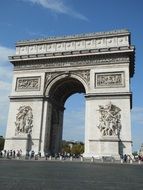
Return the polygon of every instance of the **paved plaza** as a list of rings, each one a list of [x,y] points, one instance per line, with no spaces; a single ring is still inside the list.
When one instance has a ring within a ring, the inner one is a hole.
[[[96,163],[78,162],[56,161],[33,161],[11,160],[0,160],[0,173],[1,171],[0,180],[0,190],[99,190],[97,189],[104,190],[137,190],[143,190],[143,165],[137,164],[125,164],[103,163]]]

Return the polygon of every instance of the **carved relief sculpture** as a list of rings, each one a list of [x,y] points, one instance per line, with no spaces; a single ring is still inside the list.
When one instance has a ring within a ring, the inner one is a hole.
[[[33,118],[32,109],[30,106],[20,106],[18,110],[18,112],[16,116],[16,123],[15,121],[16,130],[15,128],[16,135],[21,133],[30,134],[32,133],[33,122]]]
[[[103,137],[104,136],[115,136],[119,137],[121,128],[121,116],[120,111],[122,110],[118,107],[114,105],[110,102],[108,105],[104,106],[99,105],[99,110],[98,110],[100,114],[100,122],[98,126],[97,126],[99,129]]]
[[[90,71],[88,70],[82,70],[80,71],[76,71],[72,73],[74,74],[75,73],[79,76],[84,79],[84,80],[89,86],[90,78]]]
[[[119,87],[124,86],[124,81],[123,72],[119,73],[108,73],[96,74],[95,77],[96,83],[96,87]]]
[[[70,71],[68,74],[68,75],[73,74],[75,74],[82,78],[88,85],[90,81],[90,71],[88,70],[81,70],[79,71]],[[55,72],[50,72],[48,73],[47,71],[45,79],[45,88],[51,80],[58,76],[66,73],[67,75],[67,72],[57,72],[59,73]]]
[[[40,86],[40,77],[36,77],[32,78],[17,78],[16,89],[16,90],[21,91],[26,89],[27,90],[39,90]]]

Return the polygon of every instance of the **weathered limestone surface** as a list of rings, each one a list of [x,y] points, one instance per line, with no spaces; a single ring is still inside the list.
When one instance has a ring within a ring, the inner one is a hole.
[[[33,150],[36,152],[41,151],[42,155],[46,152],[55,153],[61,151],[61,146],[63,122],[64,104],[69,96],[75,93],[84,93],[86,102],[85,119],[85,151],[84,156],[89,157],[93,156],[97,157],[106,156],[112,156],[117,158],[122,154],[131,154],[132,150],[130,111],[132,102],[132,94],[130,90],[130,79],[134,73],[134,47],[130,43],[130,33],[126,30],[118,30],[116,31],[99,33],[85,34],[70,36],[42,39],[17,42],[16,47],[16,54],[9,57],[10,62],[14,65],[14,70],[12,87],[12,91],[10,97],[10,104],[9,113],[6,136],[5,149],[9,150],[13,149],[17,150],[21,149],[24,155],[28,151]]]

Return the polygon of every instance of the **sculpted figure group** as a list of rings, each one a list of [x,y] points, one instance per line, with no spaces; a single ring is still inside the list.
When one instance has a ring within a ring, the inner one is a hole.
[[[108,105],[104,106],[99,105],[99,110],[98,110],[100,113],[100,122],[98,126],[98,127],[100,130],[102,134],[102,136],[119,136],[121,128],[121,115],[120,113],[121,109],[114,105],[110,102]]]
[[[16,123],[15,121],[16,129],[16,134],[23,133],[31,134],[32,132],[33,123],[33,119],[32,108],[29,106],[20,106],[18,110],[19,111],[17,115],[16,116]]]

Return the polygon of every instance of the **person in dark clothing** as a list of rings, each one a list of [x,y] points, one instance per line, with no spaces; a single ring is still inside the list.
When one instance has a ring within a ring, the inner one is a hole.
[[[127,162],[127,155],[125,154],[123,158],[124,162]]]

